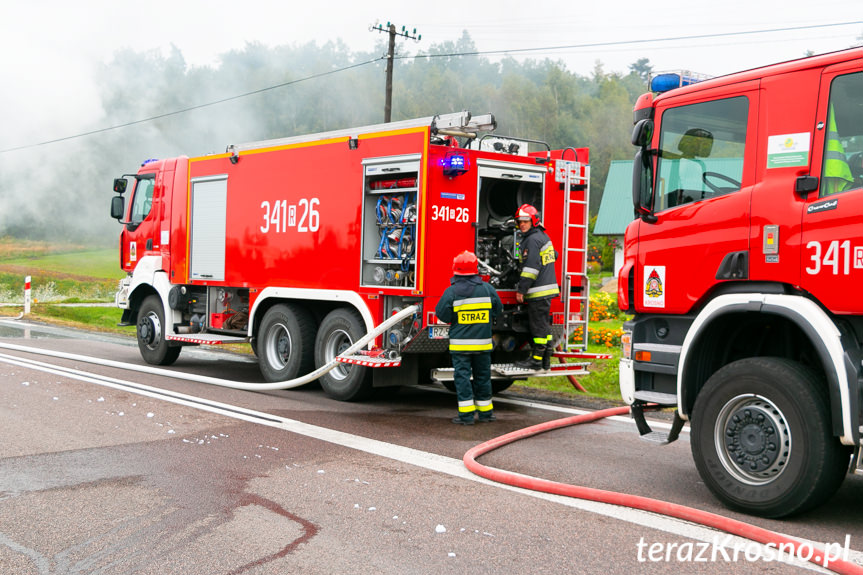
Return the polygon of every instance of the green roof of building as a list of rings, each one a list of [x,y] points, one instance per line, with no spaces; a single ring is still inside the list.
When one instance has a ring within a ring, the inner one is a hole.
[[[635,218],[632,200],[632,160],[615,160],[611,162],[593,233],[594,235],[619,236],[624,234],[627,226]],[[707,172],[730,175],[737,174],[735,179],[739,179],[743,168],[743,158],[724,158],[720,157],[696,160],[700,166],[699,170],[679,171],[677,187],[687,190],[706,190],[703,174]]]
[[[629,160],[615,160],[611,162],[593,233],[597,235],[623,235],[627,226],[634,218],[634,211],[632,201],[632,168],[633,162]]]

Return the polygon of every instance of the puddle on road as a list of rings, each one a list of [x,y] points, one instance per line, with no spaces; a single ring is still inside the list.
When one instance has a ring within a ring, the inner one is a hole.
[[[33,339],[70,339],[70,335],[61,333],[60,331],[54,328],[26,323],[21,323],[14,320],[0,320],[0,338]]]

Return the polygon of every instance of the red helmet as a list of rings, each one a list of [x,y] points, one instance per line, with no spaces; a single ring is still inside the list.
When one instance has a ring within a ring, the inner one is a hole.
[[[538,210],[537,212],[536,208],[529,204],[522,204],[517,210],[515,214],[515,221],[529,219],[533,227],[539,225]]]
[[[466,250],[456,256],[453,261],[453,271],[454,275],[474,275],[478,274],[478,259],[475,254]]]

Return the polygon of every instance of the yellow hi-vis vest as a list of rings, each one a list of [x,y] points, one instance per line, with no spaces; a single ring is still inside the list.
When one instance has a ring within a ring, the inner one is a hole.
[[[851,187],[854,180],[843,149],[836,126],[832,103],[829,108],[828,119],[828,131],[826,135],[826,141],[823,171],[823,183],[824,189],[823,196],[843,191]]]

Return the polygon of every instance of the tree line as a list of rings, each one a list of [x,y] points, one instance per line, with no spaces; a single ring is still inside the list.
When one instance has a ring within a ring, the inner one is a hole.
[[[340,42],[269,47],[256,43],[222,54],[214,67],[191,67],[176,47],[168,53],[121,51],[99,70],[96,80],[104,114],[91,128],[124,127],[0,156],[0,236],[114,242],[118,229],[107,213],[112,178],[135,170],[147,158],[224,152],[227,145],[383,122],[385,67],[382,40],[373,52],[353,52]],[[467,31],[456,42],[443,42],[409,57],[397,56],[394,67],[392,121],[465,110],[496,115],[499,135],[546,141],[552,148],[590,147],[592,182],[591,212],[596,213],[611,160],[632,158],[630,139],[633,102],[646,88],[646,78],[652,67],[645,58],[633,63],[626,73],[606,72],[597,61],[589,78],[572,72],[560,61],[504,58],[496,63],[479,54]]]

